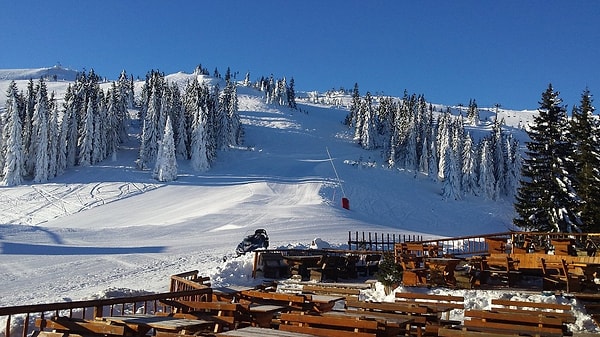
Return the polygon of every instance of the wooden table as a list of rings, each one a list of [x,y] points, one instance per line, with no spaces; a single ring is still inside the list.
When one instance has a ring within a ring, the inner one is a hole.
[[[407,332],[411,330],[411,326],[415,321],[415,316],[400,314],[384,313],[368,311],[330,311],[322,314],[323,316],[330,317],[342,316],[345,317],[353,317],[357,319],[365,319],[374,320],[386,326],[386,329],[393,330],[398,334],[397,329],[402,329]],[[416,334],[421,335],[421,329],[419,326]]]
[[[427,258],[426,263],[430,271],[430,277],[431,281],[435,284],[442,285],[447,285],[456,286],[456,279],[454,275],[454,271],[458,264],[462,260],[454,258]]]
[[[284,261],[289,265],[291,275],[297,274],[302,276],[302,279],[307,280],[309,279],[310,275],[308,268],[316,267],[323,257],[320,255],[291,255],[289,256],[283,256]]]
[[[259,327],[268,328],[270,327],[273,318],[275,314],[283,310],[288,309],[284,306],[272,305],[252,304],[249,306],[249,310],[254,320],[253,324]]]
[[[285,331],[279,330],[255,327],[245,327],[245,328],[227,331],[228,332],[219,333],[215,336],[220,337],[310,337],[315,335]]]
[[[131,315],[102,317],[100,318],[104,321],[112,323],[110,324],[125,325],[137,333],[137,335],[144,336],[152,329],[156,329],[157,335],[160,331],[181,334],[192,334],[200,330],[212,327],[215,322],[207,320],[189,319],[177,318],[166,316],[160,316],[141,314],[135,314]]]
[[[336,302],[346,299],[342,296],[322,295],[309,295],[311,296],[306,300],[314,305],[312,309],[318,312],[324,312],[332,310]]]

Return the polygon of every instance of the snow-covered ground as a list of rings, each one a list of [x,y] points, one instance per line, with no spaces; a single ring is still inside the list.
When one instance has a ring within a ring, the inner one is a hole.
[[[97,298],[110,294],[142,291],[161,292],[168,291],[169,275],[197,269],[217,286],[258,284],[263,280],[251,278],[251,256],[234,257],[234,249],[243,237],[259,228],[267,229],[272,247],[308,247],[313,239],[320,238],[335,247],[345,247],[349,231],[423,235],[428,238],[509,231],[514,213],[511,200],[491,201],[474,196],[458,201],[444,201],[441,195],[441,185],[426,177],[383,167],[379,153],[360,149],[352,142],[349,130],[340,123],[347,113],[346,109],[300,101],[301,112],[265,104],[260,93],[252,89],[240,87],[238,91],[240,112],[245,131],[245,146],[219,153],[218,160],[209,172],[195,173],[186,162],[179,162],[179,179],[170,183],[160,183],[152,179],[150,172],[137,171],[135,164],[139,144],[135,134],[139,125],[133,123],[129,142],[123,145],[115,161],[108,160],[92,167],[79,167],[45,184],[0,187],[0,306],[20,305]],[[523,300],[568,302],[578,307],[574,300],[540,294],[465,290],[452,292],[465,296],[468,308],[489,308],[491,298],[503,297]],[[589,317],[577,309],[578,320],[573,329],[579,331],[594,329]],[[517,120],[529,119],[530,112],[503,112]],[[364,293],[366,298],[386,300],[383,290]],[[340,199],[344,194],[350,201],[350,210],[342,209]],[[185,80],[187,74],[173,74],[171,80]],[[425,290],[444,294],[450,291],[442,289]],[[0,81],[3,96],[8,82]],[[19,87],[23,89],[27,81],[19,81]],[[62,81],[55,88],[66,87]]]

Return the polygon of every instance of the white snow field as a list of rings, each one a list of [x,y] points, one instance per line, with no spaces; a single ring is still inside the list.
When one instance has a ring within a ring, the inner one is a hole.
[[[348,109],[298,100],[301,111],[265,104],[261,93],[250,88],[238,87],[239,107],[245,132],[244,146],[219,153],[217,161],[209,171],[202,173],[193,172],[187,162],[178,162],[178,180],[163,184],[151,178],[151,172],[136,169],[139,123],[133,121],[129,141],[120,148],[116,161],[108,160],[90,167],[77,167],[45,184],[28,184],[16,187],[0,187],[0,306],[6,306],[88,299],[147,291],[152,292],[167,292],[170,275],[197,269],[216,286],[260,284],[263,280],[251,278],[252,263],[250,255],[235,257],[235,246],[248,234],[259,228],[267,229],[272,247],[308,247],[313,239],[319,238],[335,247],[345,247],[349,231],[423,235],[427,238],[501,232],[513,229],[511,221],[514,216],[512,200],[491,201],[484,198],[471,196],[457,201],[445,201],[441,195],[441,184],[425,176],[386,168],[378,151],[364,151],[352,142],[352,133],[342,123]],[[470,290],[453,291],[441,289],[422,290],[438,293],[459,293],[465,296],[468,308],[490,308],[490,298],[502,297],[524,300],[570,303],[580,308],[574,299],[508,291],[487,292]],[[578,321],[571,327],[575,331],[596,331],[589,316],[577,309]],[[531,112],[500,111],[510,127],[531,117]],[[4,104],[8,79],[0,77],[0,109]],[[60,97],[68,82],[59,81],[48,86]],[[167,76],[169,80],[184,83],[193,75],[180,73]],[[369,298],[387,300],[381,288],[364,294]],[[350,210],[342,209],[340,199],[344,194],[350,201]],[[476,130],[485,130],[489,125],[484,121]],[[19,79],[19,88],[25,88],[27,80]],[[517,137],[523,138],[523,131],[516,128]]]

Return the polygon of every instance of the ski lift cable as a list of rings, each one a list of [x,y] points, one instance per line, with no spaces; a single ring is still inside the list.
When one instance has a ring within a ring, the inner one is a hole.
[[[343,197],[346,197],[346,195],[342,184],[332,158],[328,149],[328,147],[326,147],[326,150],[330,161],[337,179],[339,185],[343,195]]]

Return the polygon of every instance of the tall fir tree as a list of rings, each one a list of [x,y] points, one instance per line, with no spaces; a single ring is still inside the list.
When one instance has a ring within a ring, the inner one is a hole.
[[[569,127],[570,131],[571,142],[574,147],[574,156],[573,169],[575,173],[575,179],[574,186],[577,194],[581,200],[577,210],[581,216],[582,230],[588,232],[596,232],[600,231],[600,137],[597,118],[593,115],[595,110],[592,97],[587,87],[582,94],[580,105],[573,108],[571,122]]]
[[[17,87],[15,82],[11,81],[7,90],[6,112],[5,113],[6,119],[2,129],[2,136],[3,154],[4,162],[2,168],[2,179],[1,184],[7,186],[14,186],[22,184],[24,161],[22,139],[22,134],[21,113],[19,108]]]
[[[49,143],[48,134],[48,117],[49,113],[48,108],[48,97],[46,85],[43,78],[39,80],[37,92],[37,99],[32,120],[32,146],[35,160],[33,181],[36,183],[42,183],[47,182],[49,175],[49,166],[48,147]]]
[[[569,175],[568,163],[572,161],[571,155],[572,148],[568,138],[568,120],[566,114],[566,109],[563,105],[558,93],[550,84],[542,96],[538,113],[528,131],[530,141],[526,143],[527,150],[522,171],[522,178],[518,189],[515,206],[518,217],[513,220],[516,225],[526,230],[532,230],[554,232],[571,232],[580,230],[580,220],[577,214],[577,200],[573,199],[574,193],[572,182],[573,177]]]
[[[153,173],[153,177],[159,181],[164,182],[172,181],[177,179],[177,163],[175,153],[175,148],[173,130],[170,116],[167,117],[163,135],[159,145],[155,167]]]

